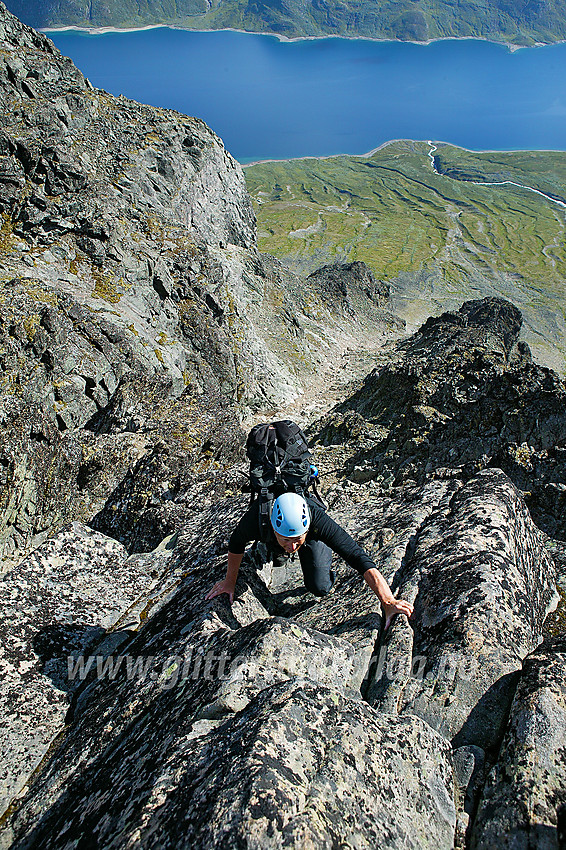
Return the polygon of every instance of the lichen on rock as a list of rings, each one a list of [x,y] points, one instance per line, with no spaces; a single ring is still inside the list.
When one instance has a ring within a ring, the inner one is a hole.
[[[504,829],[556,839],[563,797],[560,639],[538,646],[564,574],[565,386],[554,372],[535,364],[520,337],[521,314],[511,303],[490,297],[430,319],[410,338],[388,308],[389,289],[362,263],[326,266],[303,280],[256,249],[254,215],[239,166],[203,122],[97,91],[47,39],[19,23],[0,2],[0,253],[0,417],[0,543],[2,547],[4,712],[2,848],[257,847],[463,848],[467,839],[487,848]],[[361,543],[396,593],[415,602],[414,618],[398,617],[385,633],[379,602],[359,576],[338,562],[333,593],[320,600],[306,593],[295,561],[273,567],[262,545],[247,551],[232,606],[224,596],[207,602],[206,593],[224,572],[228,536],[250,499],[242,492],[245,431],[251,420],[295,415],[306,427],[321,470],[321,490],[331,515]]]

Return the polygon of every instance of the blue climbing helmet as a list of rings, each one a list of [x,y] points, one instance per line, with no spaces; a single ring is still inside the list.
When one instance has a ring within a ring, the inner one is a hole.
[[[311,521],[309,509],[307,504],[304,498],[298,494],[291,492],[286,492],[279,496],[274,502],[271,514],[271,523],[275,531],[284,537],[299,537],[307,532]]]

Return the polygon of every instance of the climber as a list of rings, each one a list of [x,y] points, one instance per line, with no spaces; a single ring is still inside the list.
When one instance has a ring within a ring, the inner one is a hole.
[[[395,599],[386,581],[367,554],[324,510],[313,498],[304,498],[296,493],[286,492],[275,499],[271,513],[271,539],[267,541],[268,550],[275,566],[280,565],[291,555],[298,554],[306,588],[316,596],[322,597],[331,591],[335,577],[332,568],[332,551],[336,552],[363,577],[367,584],[380,600],[384,614],[386,629],[397,614],[412,615],[413,606],[409,601]],[[205,598],[209,600],[226,592],[233,603],[236,581],[247,543],[258,538],[259,520],[259,508],[256,500],[250,506],[239,522],[228,542],[228,561],[226,577],[212,588]]]

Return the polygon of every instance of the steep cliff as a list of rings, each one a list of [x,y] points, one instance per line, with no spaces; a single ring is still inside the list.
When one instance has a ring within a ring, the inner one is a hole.
[[[403,326],[385,313],[377,291],[357,306],[358,328],[344,326],[342,306],[310,298],[305,286],[274,260],[259,255],[255,246],[255,218],[239,166],[201,120],[151,108],[93,89],[77,69],[44,37],[23,26],[0,5],[0,114],[0,188],[2,295],[0,306],[2,381],[0,396],[3,429],[1,550],[5,555],[41,542],[45,534],[73,518],[89,518],[100,509],[134,463],[154,466],[155,488],[144,496],[146,505],[170,491],[161,484],[179,475],[179,446],[185,471],[217,467],[236,439],[218,438],[219,421],[234,423],[259,407],[292,400],[349,345],[358,347],[378,323],[385,337]],[[130,547],[145,548],[162,536],[134,544],[130,518]]]
[[[18,23],[0,3],[0,140],[2,433],[0,518],[4,553],[1,598],[1,848],[99,848],[292,847],[489,848],[541,836],[538,846],[558,848],[566,801],[562,732],[564,713],[563,639],[549,633],[548,616],[566,576],[564,512],[565,386],[554,372],[535,364],[520,337],[521,314],[501,298],[468,302],[403,339],[403,325],[387,311],[389,291],[362,263],[324,267],[302,280],[256,249],[253,212],[239,168],[210,130],[199,120],[139,105],[95,90],[44,38]],[[354,573],[338,561],[335,591],[320,601],[305,592],[295,561],[274,569],[260,545],[244,559],[234,603],[204,596],[225,569],[227,536],[248,502],[241,490],[245,423],[290,411],[299,416],[313,441],[330,513],[360,541],[396,591],[415,602],[414,619],[398,618],[384,634],[378,600]],[[552,628],[560,632],[561,607]]]

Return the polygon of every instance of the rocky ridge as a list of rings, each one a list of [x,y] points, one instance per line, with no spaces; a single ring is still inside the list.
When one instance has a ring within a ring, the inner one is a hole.
[[[521,315],[510,303],[489,298],[428,321],[414,336],[392,344],[403,328],[387,311],[388,290],[362,265],[323,268],[304,281],[255,249],[253,216],[238,166],[202,122],[97,92],[44,38],[19,24],[0,3],[2,128],[0,166],[2,229],[2,539],[9,566],[3,575],[2,706],[2,847],[362,847],[421,848],[561,847],[566,793],[562,726],[566,709],[562,636],[551,635],[548,617],[566,576],[562,501],[566,420],[563,383],[553,371],[535,364],[520,337]],[[248,501],[241,492],[244,426],[249,417],[281,413],[293,399],[314,445],[329,511],[361,542],[397,592],[415,602],[414,620],[398,619],[384,635],[378,601],[352,571],[338,563],[335,591],[319,602],[304,591],[295,562],[274,571],[259,546],[245,560],[234,605],[204,595],[225,568],[226,538]],[[371,358],[375,368],[348,389],[329,413],[313,391],[361,369]]]
[[[519,337],[522,320],[519,309],[502,299],[487,298],[477,302],[467,302],[458,310],[428,320],[417,333],[397,346],[396,356],[367,375],[359,389],[329,414],[313,432],[313,437],[328,446],[344,443],[346,451],[339,454],[357,476],[375,480],[383,486],[424,480],[428,477],[467,477],[488,466],[502,468],[523,492],[536,523],[552,537],[565,537],[566,453],[564,449],[566,430],[564,383],[555,372],[533,362],[529,348]]]

